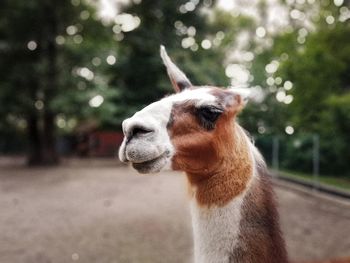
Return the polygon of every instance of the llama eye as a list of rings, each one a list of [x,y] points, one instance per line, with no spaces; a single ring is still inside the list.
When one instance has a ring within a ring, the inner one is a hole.
[[[207,129],[209,130],[214,128],[215,124],[215,122],[219,117],[222,114],[223,110],[213,106],[206,106],[198,109],[198,115],[202,125]]]

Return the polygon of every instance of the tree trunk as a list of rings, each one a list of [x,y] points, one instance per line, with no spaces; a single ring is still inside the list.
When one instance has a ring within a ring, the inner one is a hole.
[[[29,141],[28,154],[27,161],[28,165],[32,166],[33,165],[38,165],[42,163],[42,155],[40,135],[40,131],[38,125],[39,125],[38,120],[38,116],[34,114],[32,114],[27,118],[28,128],[28,135]]]
[[[41,60],[47,69],[45,73],[39,77],[38,81],[39,85],[38,89],[42,91],[43,95],[44,106],[44,109],[36,110],[36,108],[29,118],[28,123],[28,129],[30,144],[28,159],[28,165],[53,165],[58,164],[59,160],[56,149],[55,126],[54,122],[56,114],[51,108],[51,103],[57,92],[57,48],[55,42],[55,38],[57,34],[56,2],[46,1],[43,5],[43,15],[46,21],[45,25],[43,25],[42,36],[39,43],[39,46],[41,50]],[[34,101],[38,98],[36,93],[32,95]]]
[[[58,152],[57,154],[56,145],[55,130],[54,121],[55,115],[51,112],[48,111],[44,113],[43,122],[43,130],[42,139],[43,143],[42,146],[43,156],[42,161],[43,159],[43,164],[50,165],[54,165],[59,163]]]
[[[55,165],[59,163],[59,160],[55,145],[54,118],[54,114],[45,113],[43,118],[40,118],[39,114],[32,114],[27,118],[28,128],[28,132],[29,144],[28,151],[27,162],[29,166],[48,165]]]
[[[58,83],[57,78],[57,47],[55,41],[57,34],[57,30],[56,1],[49,1],[44,8],[46,16],[46,22],[47,20],[46,29],[45,47],[44,54],[48,65],[46,79],[46,83],[44,91],[45,97],[45,107],[43,117],[43,147],[44,157],[45,163],[50,165],[57,164],[59,160],[58,155],[56,149],[56,145],[55,126],[54,122],[56,114],[53,111],[50,106],[53,99],[57,93],[57,88]]]

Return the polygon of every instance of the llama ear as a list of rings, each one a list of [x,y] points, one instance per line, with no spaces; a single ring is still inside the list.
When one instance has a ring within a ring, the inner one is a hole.
[[[162,44],[160,47],[160,55],[166,67],[168,75],[170,79],[174,89],[176,92],[180,92],[185,89],[192,86],[191,82],[188,79],[184,73],[172,62],[167,53],[164,46]]]

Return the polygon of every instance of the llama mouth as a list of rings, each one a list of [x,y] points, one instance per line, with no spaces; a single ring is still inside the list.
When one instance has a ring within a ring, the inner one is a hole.
[[[140,173],[146,174],[147,173],[156,173],[160,171],[167,163],[169,152],[170,151],[165,151],[164,153],[157,157],[151,160],[139,163],[132,163],[133,168],[137,170]]]

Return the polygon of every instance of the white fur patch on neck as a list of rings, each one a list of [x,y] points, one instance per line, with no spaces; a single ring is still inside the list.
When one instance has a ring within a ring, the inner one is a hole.
[[[228,263],[232,252],[238,243],[241,217],[242,206],[245,194],[242,194],[235,198],[223,207],[213,207],[209,208],[199,207],[194,198],[191,202],[192,223],[194,238],[194,253],[195,263]]]

